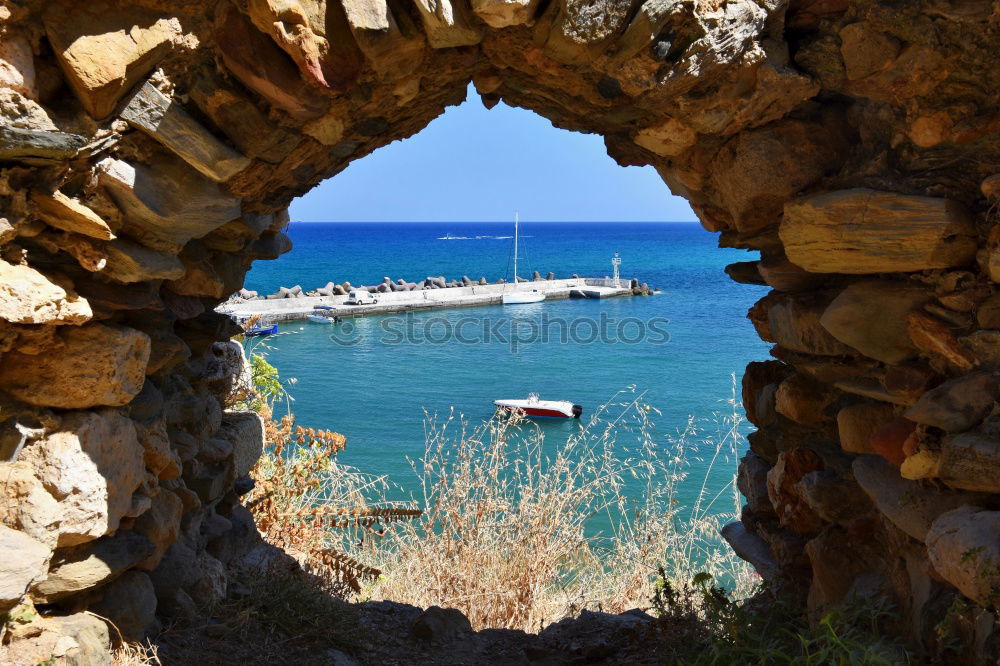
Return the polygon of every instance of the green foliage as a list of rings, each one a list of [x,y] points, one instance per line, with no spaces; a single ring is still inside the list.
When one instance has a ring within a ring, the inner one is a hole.
[[[748,600],[733,600],[723,588],[711,584],[712,577],[706,573],[697,574],[689,584],[670,583],[662,570],[655,587],[652,603],[663,630],[671,634],[669,643],[674,649],[671,661],[678,664],[714,665],[743,664],[794,664],[854,666],[885,666],[910,663],[910,657],[904,648],[883,636],[882,626],[893,613],[886,600],[854,599],[823,616],[811,626],[802,612],[800,601],[764,588]]]
[[[255,353],[250,356],[251,380],[254,388],[258,394],[257,398],[270,406],[278,399],[284,397],[285,389],[281,382],[278,371],[274,366],[270,364],[262,354]]]

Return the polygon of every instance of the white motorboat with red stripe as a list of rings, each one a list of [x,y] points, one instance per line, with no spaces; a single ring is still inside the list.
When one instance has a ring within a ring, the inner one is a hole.
[[[578,419],[582,413],[582,406],[566,401],[541,400],[536,393],[530,393],[527,399],[503,399],[493,401],[497,408],[510,412],[517,412],[529,417],[555,418],[566,419]]]

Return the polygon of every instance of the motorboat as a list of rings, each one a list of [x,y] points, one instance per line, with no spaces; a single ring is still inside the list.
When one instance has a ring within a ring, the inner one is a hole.
[[[505,285],[502,295],[502,303],[506,305],[536,303],[544,300],[546,295],[537,289],[523,290],[519,289],[518,283],[517,268],[519,241],[519,218],[517,213],[515,213],[515,226],[514,241],[513,264],[513,276],[512,290],[508,292]]]
[[[540,418],[575,419],[579,419],[583,410],[582,406],[568,401],[548,400],[541,400],[537,393],[530,393],[526,399],[502,399],[493,401],[497,408],[512,413],[522,414],[527,417]]]
[[[278,324],[273,324],[269,326],[258,325],[245,329],[243,334],[246,336],[263,336],[274,335],[278,333]]]

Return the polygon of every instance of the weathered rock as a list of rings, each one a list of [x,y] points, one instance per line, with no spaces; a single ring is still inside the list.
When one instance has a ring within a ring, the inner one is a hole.
[[[377,71],[384,76],[391,75],[396,79],[415,70],[421,64],[425,47],[425,41],[416,26],[411,24],[406,12],[394,12],[386,0],[341,0],[349,27],[357,42],[359,47]]]
[[[237,478],[246,475],[255,464],[263,452],[264,438],[264,424],[259,415],[254,412],[248,412],[226,411],[223,416],[222,425],[216,436],[226,439],[232,445],[234,470]]]
[[[468,12],[465,2],[448,0],[416,0],[415,4],[420,14],[427,40],[431,47],[437,49],[478,44],[482,38],[482,31]]]
[[[97,164],[99,183],[105,188],[124,214],[125,230],[133,237],[151,248],[176,253],[191,239],[201,237],[241,215],[239,200],[223,192],[217,184],[203,177],[181,160],[165,155],[158,155],[154,165],[131,164],[108,157]]]
[[[733,281],[741,284],[764,285],[765,283],[758,269],[759,261],[748,261],[729,264],[724,268],[725,272]]]
[[[113,240],[115,236],[108,224],[98,215],[80,202],[57,190],[49,194],[38,191],[32,192],[31,199],[37,208],[40,216],[50,225],[68,232],[77,233],[100,240]]]
[[[61,519],[58,526],[58,545],[62,547],[76,545],[116,531],[120,520],[131,510],[133,493],[146,478],[142,447],[138,444],[132,422],[114,409],[90,412],[80,412],[64,417],[60,430],[24,448],[21,459],[33,465],[37,476],[59,504]]]
[[[120,115],[133,126],[147,133],[208,178],[216,182],[225,182],[250,165],[251,160],[225,145],[190,116],[178,103],[167,98],[147,81],[133,95]]]
[[[19,602],[27,592],[32,583],[45,575],[51,552],[49,548],[26,534],[0,525],[0,612],[8,610]]]
[[[673,118],[667,118],[655,124],[640,130],[636,134],[634,140],[636,144],[660,156],[669,157],[679,155],[695,144],[697,137],[697,133],[683,123]]]
[[[906,451],[916,436],[916,423],[902,417],[897,417],[878,428],[871,438],[871,450],[899,468],[906,458]]]
[[[825,409],[837,399],[837,392],[831,388],[803,374],[796,374],[781,382],[775,393],[775,410],[791,420],[801,424],[815,424],[831,418],[825,413]]]
[[[775,343],[789,350],[825,356],[853,355],[854,350],[836,339],[821,325],[821,316],[825,309],[823,303],[800,298],[792,294],[773,294],[758,302],[747,315],[754,324],[762,338]]]
[[[36,617],[20,633],[25,637],[0,647],[0,662],[7,664],[37,664],[51,663],[78,666],[112,666],[109,631],[105,622],[88,613],[78,613],[70,616]]]
[[[1000,467],[1000,441],[983,433],[973,431],[947,437],[942,440],[938,477],[952,487],[976,491],[1000,493],[1000,478],[994,471]]]
[[[29,404],[70,409],[77,409],[105,405],[113,406],[124,405],[141,391],[150,352],[150,341],[148,336],[136,330],[119,326],[92,323],[81,327],[65,327],[58,334],[61,345],[45,355],[29,355],[13,352],[6,354],[0,367],[0,381],[8,393]]]
[[[156,65],[169,51],[172,40],[180,36],[181,30],[179,21],[136,7],[123,7],[103,2],[89,3],[85,8],[73,4],[71,9],[64,3],[53,3],[45,16],[46,31],[61,66],[73,90],[89,113],[95,118],[104,118],[112,112],[119,99]],[[71,11],[73,20],[66,20],[66,11]]]
[[[737,476],[737,485],[742,495],[746,498],[749,509],[756,515],[767,515],[774,512],[768,494],[767,475],[771,467],[762,457],[749,450],[741,460]]]
[[[837,415],[837,422],[839,438],[842,449],[847,452],[861,454],[874,453],[872,446],[872,439],[881,428],[895,418],[895,410],[891,405],[876,403],[861,403],[842,408]]]
[[[0,126],[0,160],[13,160],[31,164],[44,164],[72,158],[86,143],[86,139],[80,135],[64,132],[6,126]]]
[[[766,257],[757,263],[757,270],[764,284],[776,290],[789,292],[806,290],[820,285],[824,280],[824,276],[809,272],[791,263],[784,255],[775,257]]]
[[[153,585],[146,573],[133,570],[126,572],[104,588],[102,600],[91,606],[90,610],[109,621],[125,641],[141,641],[159,629],[159,624],[156,619],[157,600]]]
[[[151,571],[156,569],[168,547],[178,538],[183,510],[183,502],[174,492],[162,488],[159,493],[153,498],[150,510],[138,517],[133,528],[134,533],[147,537],[153,544],[154,548],[150,556],[136,564],[136,568],[146,571]]]
[[[176,452],[172,449],[163,420],[156,420],[146,424],[136,424],[137,439],[144,450],[144,461],[148,470],[162,480],[170,480],[178,478],[182,472],[182,463]]]
[[[826,522],[848,525],[870,509],[870,503],[858,490],[857,485],[829,470],[807,472],[796,485],[796,492],[816,515]]]
[[[410,631],[414,638],[430,642],[444,642],[452,639],[461,634],[472,632],[472,627],[468,619],[457,609],[432,606],[420,614],[413,622]]]
[[[970,370],[978,364],[978,359],[959,343],[950,329],[944,322],[923,312],[917,311],[911,311],[907,316],[907,329],[910,339],[917,348],[930,354],[939,356],[949,363],[962,370]]]
[[[184,588],[192,597],[208,607],[212,607],[225,599],[228,581],[227,571],[224,565],[206,552],[201,552],[197,557],[195,565],[195,581]]]
[[[993,408],[997,399],[1000,395],[1000,384],[993,375],[986,373],[975,373],[948,381],[922,395],[915,405],[905,413],[906,418],[919,423],[936,427],[952,433],[965,431],[979,424]]]
[[[86,299],[80,297],[68,286],[57,284],[38,271],[26,265],[16,265],[0,260],[0,320],[15,324],[81,324],[91,319],[93,315],[90,305]]]
[[[856,274],[915,271],[965,265],[973,259],[977,245],[975,231],[967,211],[958,203],[947,199],[911,196],[865,189],[853,189],[808,196],[786,204],[780,228],[780,236],[789,260],[809,271]]]
[[[851,284],[829,304],[820,320],[822,326],[840,341],[852,347],[870,358],[893,364],[915,357],[917,350],[909,338],[906,317],[909,312],[919,307],[931,299],[931,295],[924,289],[899,283],[876,281],[865,281]]]
[[[14,463],[0,463],[0,524],[21,532],[52,549],[56,547],[63,516],[59,503],[36,476],[30,463],[22,460]]]
[[[105,246],[107,263],[101,274],[121,283],[130,283],[160,279],[171,280],[184,275],[184,266],[178,257],[172,254],[156,251],[125,239],[119,239]]]
[[[984,606],[990,606],[996,603],[1000,582],[1000,512],[987,510],[974,506],[964,506],[940,515],[934,522],[925,539],[931,563],[938,574],[961,591],[967,597]]]
[[[47,576],[31,588],[31,598],[37,602],[49,603],[64,599],[107,583],[116,578],[152,553],[154,545],[145,537],[127,531],[118,535],[102,538],[89,544],[66,550],[56,552]]]
[[[942,514],[963,505],[983,501],[986,495],[942,489],[901,478],[897,469],[881,457],[865,455],[856,458],[852,464],[852,470],[856,481],[872,501],[880,513],[905,533],[918,540],[923,541],[936,518]]]
[[[525,24],[533,22],[535,11],[541,0],[471,0],[472,9],[481,20],[493,28],[501,28]]]
[[[767,580],[778,576],[780,572],[779,564],[772,554],[770,546],[764,539],[748,531],[741,521],[726,524],[720,531],[721,535],[733,549],[739,557],[751,563],[763,579]]]
[[[806,534],[818,532],[824,523],[798,493],[796,486],[805,474],[824,469],[824,463],[815,452],[805,448],[797,448],[779,453],[776,464],[768,473],[767,479],[768,495],[779,518],[780,524],[798,534]]]

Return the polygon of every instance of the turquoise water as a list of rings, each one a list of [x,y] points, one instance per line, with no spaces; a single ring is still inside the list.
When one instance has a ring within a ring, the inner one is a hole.
[[[690,416],[709,419],[731,395],[731,373],[740,374],[748,361],[767,358],[767,346],[757,338],[744,314],[766,290],[733,283],[722,271],[727,263],[755,258],[742,251],[716,249],[716,237],[691,223],[522,223],[528,265],[520,273],[555,271],[557,277],[609,275],[611,254],[621,252],[623,277],[634,277],[662,290],[655,296],[601,300],[560,300],[524,306],[466,308],[351,320],[338,325],[297,322],[281,325],[283,335],[267,339],[269,360],[288,378],[299,425],[333,429],[347,436],[348,447],[339,460],[370,473],[388,475],[406,491],[416,491],[416,480],[407,460],[423,455],[424,411],[445,415],[453,408],[471,423],[480,423],[493,414],[492,399],[539,393],[542,398],[571,400],[584,406],[584,418],[628,386],[663,413],[653,419],[659,436],[682,429]],[[308,290],[328,283],[376,284],[385,276],[415,281],[430,275],[498,279],[508,270],[510,239],[438,240],[440,236],[509,236],[511,224],[477,223],[333,224],[299,223],[288,230],[296,248],[275,262],[258,262],[247,278],[247,287],[266,294],[298,283]],[[575,422],[544,422],[547,437],[558,439],[580,426]],[[590,341],[604,316],[605,337]],[[550,334],[546,342],[536,330],[545,324]],[[696,462],[692,478],[701,478]],[[454,339],[460,324],[463,340]]]

